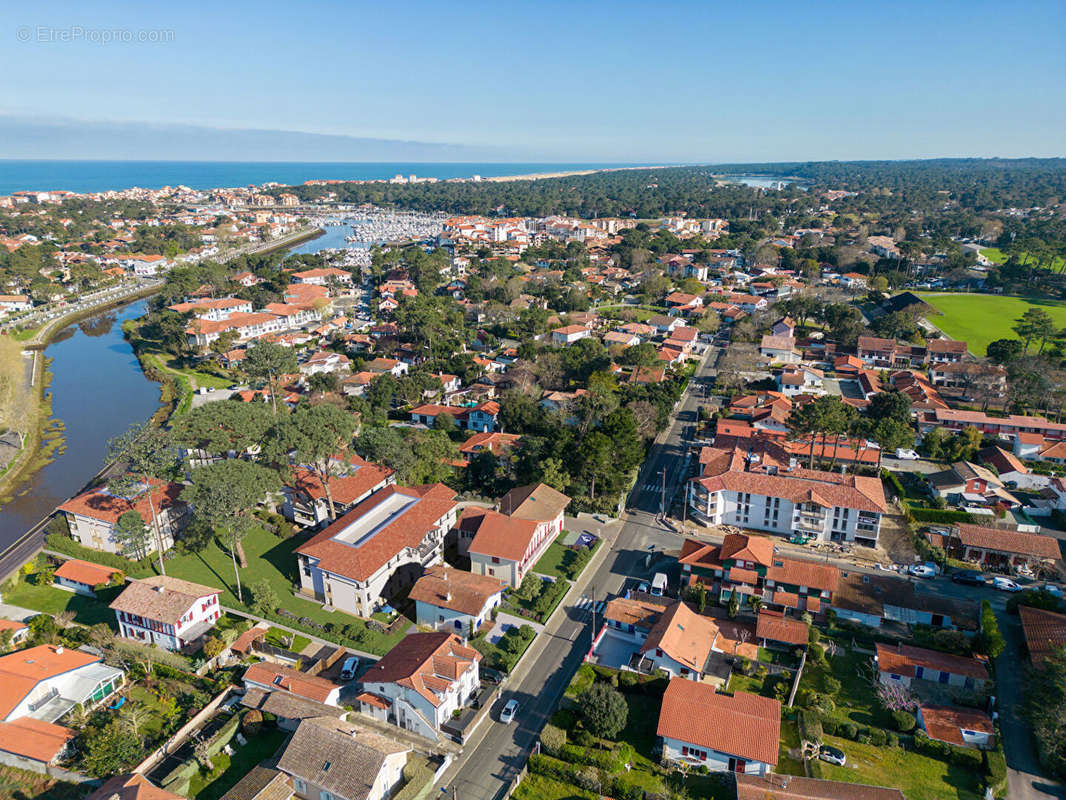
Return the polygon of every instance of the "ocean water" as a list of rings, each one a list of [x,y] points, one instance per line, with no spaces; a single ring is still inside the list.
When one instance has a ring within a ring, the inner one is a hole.
[[[360,162],[338,163],[316,162],[223,162],[201,161],[0,160],[0,196],[23,190],[63,190],[81,193],[121,190],[133,187],[149,188],[182,185],[195,189],[244,186],[272,181],[292,186],[311,179],[367,180],[391,178],[398,174],[442,179],[470,177],[476,175],[487,177],[627,166],[637,166],[632,164],[554,163],[424,163]]]

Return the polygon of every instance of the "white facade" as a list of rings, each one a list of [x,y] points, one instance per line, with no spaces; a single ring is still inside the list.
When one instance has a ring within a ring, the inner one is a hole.
[[[553,540],[563,531],[563,514],[561,513],[553,520],[538,523],[534,532],[521,559],[515,560],[483,553],[469,551],[471,562],[470,571],[475,574],[492,576],[504,581],[513,587],[519,586],[524,578],[548,548]]]
[[[382,766],[366,796],[366,800],[386,800],[403,782],[403,771],[408,755],[406,751],[387,755]],[[351,800],[330,792],[304,778],[298,777],[296,773],[291,773],[295,795],[303,800]],[[361,796],[355,800],[362,800]]]
[[[842,507],[827,508],[809,503],[795,504],[788,499],[728,490],[710,492],[696,482],[690,482],[689,487],[689,507],[697,518],[713,526],[728,525],[789,535],[797,533],[821,542],[840,541],[865,543],[877,540],[881,519],[881,513]]]
[[[662,737],[664,759],[676,763],[686,763],[693,767],[706,766],[708,770],[713,772],[738,771],[759,776],[768,774],[773,771],[771,766],[762,762],[746,760],[724,753],[666,737]]]
[[[480,687],[478,662],[474,660],[458,678],[450,682],[446,690],[438,692],[431,692],[436,700],[436,704],[418,691],[395,683],[368,682],[363,684],[364,690],[387,699],[391,702],[389,720],[400,727],[434,740],[438,740],[440,726],[452,718],[453,712],[462,708],[475,696]]]
[[[491,611],[500,605],[502,598],[502,589],[488,598],[483,606],[476,614],[472,614],[439,606],[420,600],[416,601],[416,624],[428,626],[438,630],[451,632],[464,637],[468,636],[471,630],[477,631],[485,621],[491,618]]]
[[[78,543],[99,551],[122,554],[121,546],[115,541],[115,524],[109,520],[95,518],[67,511],[65,513],[72,538]],[[176,535],[188,521],[187,507],[182,505],[162,509],[156,508],[156,517],[158,522],[159,538],[162,539],[164,550],[168,550],[173,546]],[[148,523],[146,550],[150,554],[157,550],[157,542],[156,527]]]
[[[197,598],[182,615],[176,623],[163,622],[149,617],[122,611],[115,611],[120,635],[131,640],[145,644],[154,644],[166,650],[179,650],[197,639],[214,626],[221,614],[219,595],[215,593]]]

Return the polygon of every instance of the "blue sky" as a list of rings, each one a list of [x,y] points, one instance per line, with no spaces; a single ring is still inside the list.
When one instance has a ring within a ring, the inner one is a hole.
[[[984,156],[1066,155],[1066,2],[997,2],[938,0],[887,2],[580,2],[240,2],[220,3],[6,3],[0,9],[0,114],[10,118],[76,120],[290,131],[466,145],[509,159],[671,162]],[[160,43],[38,41],[75,26],[88,30],[171,31],[172,41]],[[69,138],[41,135],[41,157],[83,157]],[[314,153],[285,152],[279,158],[314,160]],[[166,134],[159,134],[160,153],[137,156],[165,157]]]

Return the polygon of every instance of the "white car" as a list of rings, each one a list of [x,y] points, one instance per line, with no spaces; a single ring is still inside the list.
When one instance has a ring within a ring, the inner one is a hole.
[[[1013,593],[1022,591],[1021,587],[1014,581],[1008,578],[1000,576],[993,578],[992,585],[994,589],[1001,591]]]
[[[895,455],[897,459],[906,460],[919,460],[920,456],[912,449],[898,448]]]
[[[500,723],[509,724],[513,722],[519,708],[517,700],[511,699],[505,705],[500,714]]]
[[[932,567],[926,564],[914,564],[909,570],[911,575],[922,578],[932,578],[936,576],[936,570]]]

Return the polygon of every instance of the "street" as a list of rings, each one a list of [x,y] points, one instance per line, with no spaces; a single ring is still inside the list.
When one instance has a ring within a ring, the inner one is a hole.
[[[441,794],[468,800],[500,800],[527,761],[530,750],[591,645],[595,629],[592,623],[595,603],[619,591],[629,576],[647,577],[656,571],[655,563],[664,551],[680,547],[680,537],[656,521],[663,495],[663,469],[666,475],[667,506],[678,487],[685,451],[683,432],[696,421],[702,386],[711,374],[717,352],[713,348],[697,370],[669,428],[658,437],[641,468],[629,501],[629,509],[611,541],[611,535],[575,584],[563,605],[530,647],[506,683],[497,706],[514,697],[521,705],[514,724],[506,726],[497,721],[499,709],[495,707],[441,781]]]

